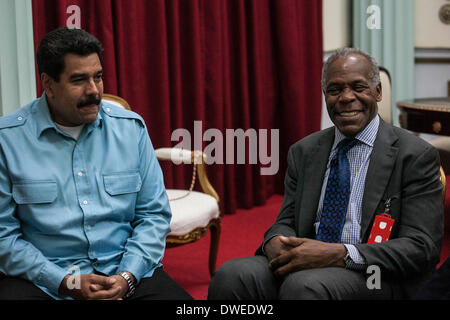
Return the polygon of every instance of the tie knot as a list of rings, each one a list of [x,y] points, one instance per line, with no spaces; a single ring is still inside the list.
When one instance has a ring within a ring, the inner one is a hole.
[[[357,139],[350,139],[346,138],[340,142],[338,146],[339,150],[339,153],[341,153],[345,154],[357,143]]]

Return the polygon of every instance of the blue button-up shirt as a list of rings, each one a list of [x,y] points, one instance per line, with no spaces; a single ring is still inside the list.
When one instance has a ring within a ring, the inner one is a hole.
[[[139,282],[142,277],[150,277],[162,259],[171,216],[170,208],[163,181],[163,177],[143,120],[138,114],[116,107],[103,101],[95,122],[85,125],[77,141],[61,131],[51,119],[45,94],[41,97],[10,115],[0,118],[0,272],[29,280],[53,297],[58,299],[58,289],[62,280],[71,271],[80,270],[82,275],[97,271],[107,275],[116,274],[121,271],[130,271]]]

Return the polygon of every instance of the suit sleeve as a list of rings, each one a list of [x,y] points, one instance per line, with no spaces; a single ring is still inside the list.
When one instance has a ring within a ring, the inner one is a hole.
[[[286,172],[284,184],[285,184],[285,192],[283,202],[278,216],[275,222],[266,232],[264,236],[264,242],[256,252],[256,254],[263,254],[263,247],[273,236],[282,235],[287,237],[292,236],[296,236],[295,225],[295,214],[294,210],[295,204],[295,196],[297,188],[298,178],[298,172],[294,154],[294,150],[292,146],[288,153],[288,167]]]
[[[356,244],[357,248],[369,265],[378,265],[385,276],[405,279],[422,274],[426,271],[432,270],[439,261],[443,229],[443,216],[442,185],[439,179],[440,175],[440,162],[438,152],[430,146],[403,167],[401,186],[400,207],[400,215],[396,222],[398,226],[398,232],[394,238],[383,243],[363,244]]]

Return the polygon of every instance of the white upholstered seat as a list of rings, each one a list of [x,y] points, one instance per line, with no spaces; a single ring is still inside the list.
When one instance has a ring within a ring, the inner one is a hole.
[[[197,228],[204,228],[208,226],[209,222],[213,219],[219,218],[219,208],[216,199],[207,194],[195,191],[191,191],[186,197],[182,197],[188,192],[186,190],[168,189],[167,192],[169,199],[174,199],[181,198],[169,202],[173,216],[170,224],[171,230],[170,235],[178,236],[186,234]],[[182,214],[177,214],[178,212],[182,212]]]
[[[187,189],[183,190],[166,188],[172,213],[171,225],[171,231],[166,240],[168,248],[193,242],[198,240],[206,234],[209,229],[211,231],[211,235],[209,259],[209,270],[211,275],[215,272],[215,268],[221,229],[221,216],[218,204],[219,202],[219,197],[209,181],[206,173],[205,160],[206,155],[200,151],[194,151],[176,148],[159,148],[154,151],[159,161],[170,161],[176,164],[191,164],[193,167],[193,172],[191,186]],[[193,190],[197,175],[203,192],[198,192]]]

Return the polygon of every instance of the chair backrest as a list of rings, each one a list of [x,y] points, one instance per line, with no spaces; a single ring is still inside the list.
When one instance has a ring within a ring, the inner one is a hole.
[[[192,164],[193,168],[192,181],[188,192],[192,191],[195,181],[196,174],[198,176],[199,180],[202,190],[207,194],[211,195],[217,202],[221,201],[216,191],[212,186],[207,176],[205,164],[206,153],[205,155],[202,151],[194,151],[177,148],[159,148],[155,150],[156,157],[161,161],[171,161],[172,163],[179,164],[183,163],[186,164]]]
[[[381,118],[387,123],[392,124],[392,108],[391,104],[392,90],[391,79],[388,70],[383,67],[379,67],[380,71],[380,79],[382,87],[382,100],[378,104],[378,112]]]
[[[106,94],[103,94],[102,100],[104,100],[116,106],[127,109],[127,110],[131,110],[131,108],[127,101],[120,97],[115,95],[104,93]]]

